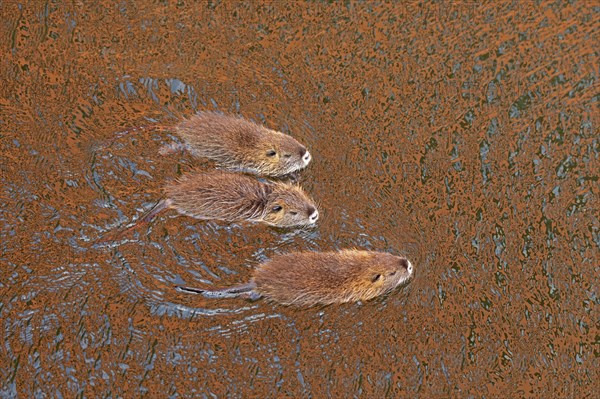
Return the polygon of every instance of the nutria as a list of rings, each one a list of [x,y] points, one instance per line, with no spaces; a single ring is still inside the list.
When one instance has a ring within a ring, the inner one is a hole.
[[[306,148],[291,136],[265,127],[242,118],[211,112],[201,112],[175,126],[175,132],[184,140],[185,144],[167,146],[160,150],[163,155],[176,150],[186,150],[196,157],[211,159],[227,169],[248,172],[264,176],[281,177],[306,167],[311,160],[311,155]]]
[[[354,250],[345,250],[337,252],[302,252],[279,255],[255,269],[250,283],[216,290],[206,290],[184,287],[176,287],[181,291],[200,293],[209,298],[217,298],[245,296],[251,299],[256,299],[262,296],[285,305],[310,306],[318,304],[322,305],[358,301],[365,301],[386,293],[409,280],[413,273],[413,266],[406,258],[386,253]]]
[[[319,213],[314,203],[299,186],[280,182],[264,183],[250,176],[216,170],[208,172],[193,172],[183,175],[176,181],[165,187],[166,198],[158,203],[150,212],[140,219],[142,223],[146,223],[153,219],[158,213],[168,208],[174,209],[181,214],[204,220],[220,220],[229,222],[244,221],[261,222],[278,227],[284,227],[307,226],[316,223]],[[137,223],[124,231],[131,230]]]

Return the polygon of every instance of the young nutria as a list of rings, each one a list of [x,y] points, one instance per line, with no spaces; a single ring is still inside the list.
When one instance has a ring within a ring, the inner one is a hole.
[[[220,220],[229,222],[244,221],[261,222],[278,227],[290,227],[311,225],[317,222],[319,214],[315,204],[299,186],[277,182],[271,184],[263,183],[250,176],[228,172],[218,171],[194,172],[183,175],[177,181],[165,186],[166,199],[159,202],[148,214],[141,218],[141,223],[146,223],[153,219],[158,213],[168,208],[174,209],[181,214],[204,220]],[[135,225],[126,230],[131,230]]]
[[[206,290],[184,287],[176,287],[182,291],[200,293],[209,298],[222,298],[244,296],[254,300],[262,296],[285,305],[310,306],[318,304],[323,305],[356,301],[365,301],[386,293],[409,280],[413,273],[413,266],[406,258],[385,253],[379,252],[352,250],[344,250],[339,252],[302,252],[279,255],[255,269],[253,276],[249,283],[217,290]]]
[[[202,112],[176,125],[175,132],[184,140],[186,144],[167,147],[160,150],[163,154],[180,149],[188,150],[193,156],[210,159],[231,170],[240,170],[260,175],[278,177],[286,175],[306,167],[311,160],[311,155],[306,148],[291,136],[265,127],[239,117],[230,116],[212,112]]]

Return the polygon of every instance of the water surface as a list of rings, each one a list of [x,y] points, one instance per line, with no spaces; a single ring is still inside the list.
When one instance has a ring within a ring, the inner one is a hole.
[[[0,76],[0,397],[311,397],[315,398],[592,397],[598,392],[600,235],[599,210],[599,10],[592,2],[476,5],[297,4],[162,3],[100,2],[96,5],[40,3],[22,4],[10,1],[1,3]],[[158,125],[168,127],[202,109],[241,115],[292,135],[308,146],[315,159],[299,180],[320,205],[321,216],[317,229],[284,231],[258,225],[198,221],[167,212],[119,243],[102,242],[105,235],[139,217],[162,197],[163,184],[193,168],[208,167],[184,154],[161,157],[159,147],[177,140],[168,129],[131,133],[105,147],[117,134],[133,127]],[[248,280],[254,267],[276,254],[300,250],[330,250],[352,247],[406,254],[418,269],[411,285],[372,302],[305,309],[283,307],[267,301],[211,300],[174,291],[176,284],[215,288]]]

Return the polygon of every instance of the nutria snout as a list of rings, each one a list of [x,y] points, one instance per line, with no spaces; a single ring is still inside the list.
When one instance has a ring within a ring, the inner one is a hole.
[[[234,297],[243,295],[253,299],[263,296],[269,299],[285,305],[310,306],[359,301],[365,301],[387,293],[409,281],[413,277],[414,269],[412,263],[403,257],[381,252],[350,250],[336,252],[301,252],[278,255],[256,268],[249,283],[217,290],[206,290],[183,287],[177,287],[183,291],[200,293],[207,297],[214,298]]]
[[[185,148],[194,156],[213,160],[225,167],[234,170],[240,170],[264,176],[280,177],[305,168],[313,158],[306,148],[291,136],[265,127],[250,121],[237,117],[210,112],[201,112],[178,124],[175,128],[176,133],[186,142]]]

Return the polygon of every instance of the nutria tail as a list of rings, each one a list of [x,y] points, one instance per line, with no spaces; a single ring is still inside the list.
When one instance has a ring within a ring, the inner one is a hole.
[[[177,290],[189,293],[195,293],[200,294],[207,298],[215,299],[228,298],[232,298],[241,296],[245,296],[253,300],[257,299],[261,296],[255,291],[256,285],[252,280],[251,282],[230,287],[214,290],[207,290],[189,287],[176,286]]]

